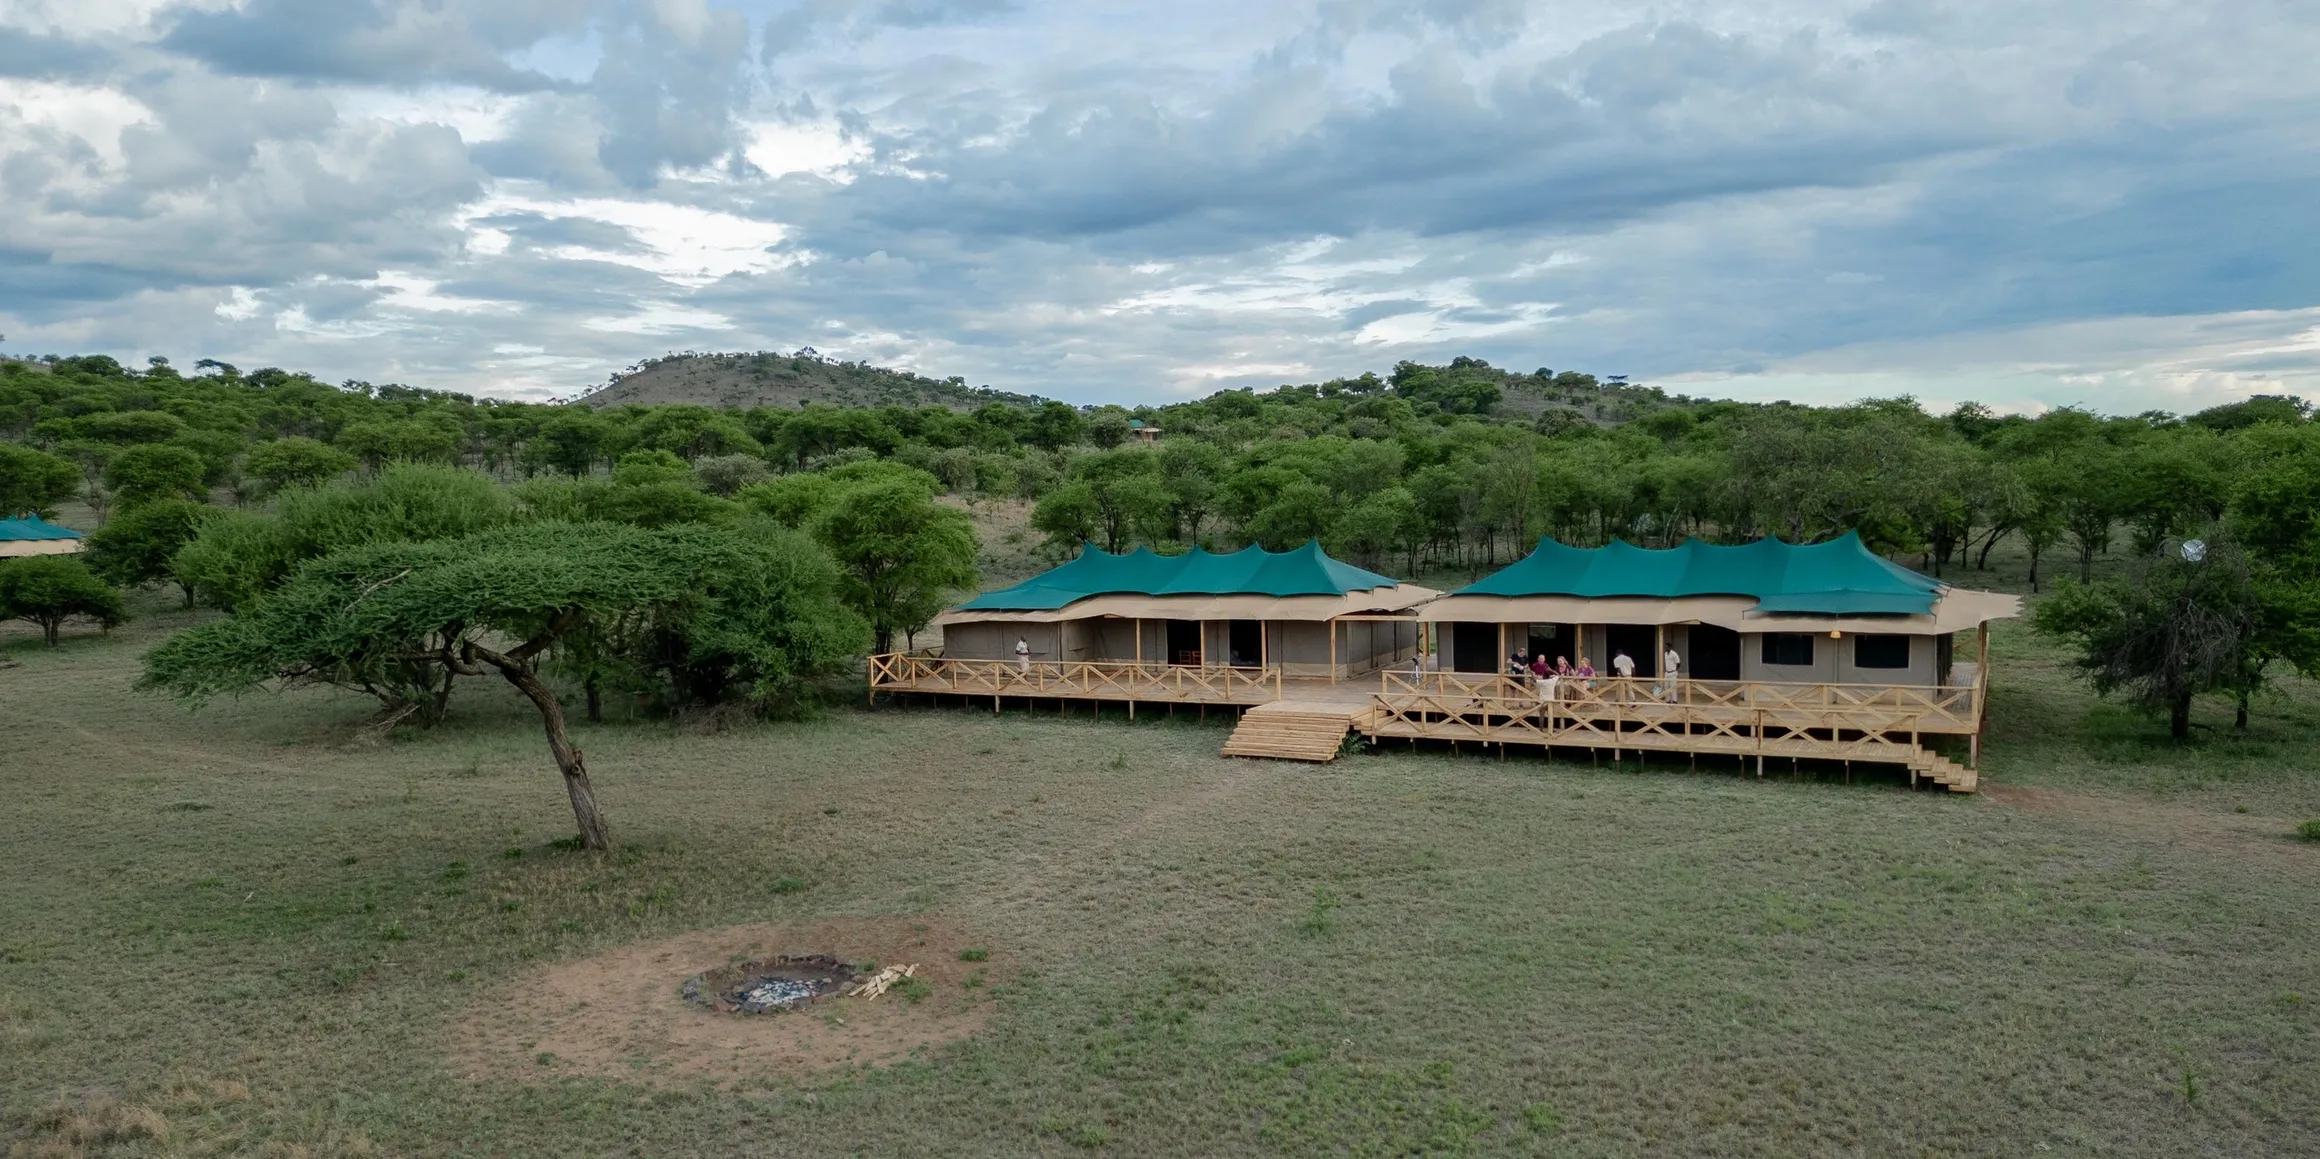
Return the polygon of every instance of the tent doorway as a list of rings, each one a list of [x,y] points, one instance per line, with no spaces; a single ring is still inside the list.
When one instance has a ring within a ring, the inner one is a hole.
[[[1530,624],[1527,648],[1532,656],[1545,656],[1550,664],[1559,656],[1575,662],[1580,652],[1578,636],[1575,624]]]
[[[1727,681],[1737,681],[1740,677],[1740,656],[1741,640],[1738,633],[1730,629],[1712,625],[1694,624],[1688,628],[1690,676],[1695,679]]]
[[[1202,662],[1201,624],[1197,621],[1171,619],[1165,622],[1165,654],[1168,663],[1184,666],[1199,666]]]
[[[1264,658],[1262,621],[1235,620],[1229,622],[1227,640],[1230,664],[1236,667],[1259,667]]]
[[[1606,628],[1606,655],[1595,659],[1596,668],[1602,672],[1613,672],[1612,660],[1623,652],[1635,662],[1635,675],[1639,677],[1656,677],[1658,665],[1657,630],[1653,625],[1609,624]]]
[[[1504,665],[1504,658],[1498,655],[1500,625],[1493,623],[1454,622],[1449,625],[1451,629],[1451,666],[1453,671],[1465,672],[1498,673]]]

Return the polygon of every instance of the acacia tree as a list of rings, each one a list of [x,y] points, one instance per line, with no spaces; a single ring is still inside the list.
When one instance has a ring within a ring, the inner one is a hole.
[[[245,474],[261,481],[268,492],[277,492],[293,486],[318,486],[355,468],[358,460],[349,453],[313,439],[294,436],[259,444],[251,449],[244,464]]]
[[[2040,632],[2072,642],[2081,652],[2073,663],[2102,695],[2123,690],[2139,706],[2167,712],[2171,736],[2180,742],[2188,737],[2192,697],[2203,692],[2242,690],[2249,678],[2251,653],[2264,631],[2262,603],[2245,555],[2234,545],[2217,540],[2195,548],[2135,559],[2124,579],[2093,585],[2068,583],[2037,605],[2032,621]]]
[[[196,589],[194,581],[172,570],[172,559],[199,535],[205,521],[215,509],[185,499],[168,498],[149,501],[129,509],[86,538],[88,566],[110,582],[127,587],[169,579],[179,583],[186,607],[193,607]]]
[[[913,634],[930,622],[949,592],[973,588],[980,580],[975,561],[978,546],[965,513],[933,503],[931,492],[909,479],[893,479],[861,485],[843,491],[817,527],[817,535],[831,551],[844,575],[843,588],[848,600],[871,624],[878,652],[889,651],[897,631]]]
[[[60,627],[65,620],[79,618],[94,620],[107,630],[127,618],[119,592],[96,577],[79,559],[52,555],[0,560],[0,619],[22,619],[40,626],[46,646],[55,647],[59,643]]]
[[[25,514],[54,515],[56,505],[74,494],[81,482],[81,472],[71,461],[14,443],[0,443],[0,520]]]
[[[204,464],[198,455],[185,448],[161,444],[145,444],[128,448],[110,459],[105,468],[104,480],[123,507],[159,499],[175,497],[199,500],[206,497]]]
[[[499,675],[537,709],[570,800],[583,848],[608,849],[610,839],[580,750],[571,739],[560,702],[541,672],[541,662],[566,639],[619,622],[642,622],[649,630],[615,635],[653,640],[662,665],[686,668],[692,681],[778,694],[840,660],[860,644],[860,622],[833,602],[827,561],[784,558],[794,540],[758,540],[702,526],[649,530],[619,525],[538,523],[445,540],[353,548],[305,564],[280,588],[234,616],[180,633],[148,655],[140,685],[195,703],[264,686],[332,685],[378,691],[413,673],[440,673],[445,696],[452,676]]]

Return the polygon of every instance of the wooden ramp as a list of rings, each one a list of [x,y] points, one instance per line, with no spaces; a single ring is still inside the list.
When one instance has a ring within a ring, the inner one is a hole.
[[[1266,758],[1326,762],[1336,758],[1358,710],[1334,708],[1291,701],[1278,701],[1249,708],[1222,749],[1223,756]]]

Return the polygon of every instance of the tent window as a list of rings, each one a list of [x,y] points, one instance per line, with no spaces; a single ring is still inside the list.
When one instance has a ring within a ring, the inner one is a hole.
[[[1767,633],[1762,636],[1762,662],[1767,665],[1792,666],[1806,666],[1814,663],[1814,636],[1803,633]]]
[[[1855,666],[1864,669],[1906,669],[1910,663],[1910,637],[1904,635],[1882,634],[1855,635]]]

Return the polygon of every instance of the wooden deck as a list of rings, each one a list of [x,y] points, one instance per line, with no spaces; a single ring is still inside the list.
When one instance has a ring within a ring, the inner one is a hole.
[[[917,693],[989,698],[996,709],[1007,698],[1236,706],[1272,706],[1226,746],[1226,754],[1331,760],[1347,728],[1373,739],[1514,745],[1725,756],[1753,761],[1760,775],[1765,757],[1894,764],[1957,791],[1973,791],[1986,686],[1977,667],[1959,664],[1954,684],[1937,687],[1600,678],[1541,687],[1530,680],[1477,674],[1386,672],[1357,682],[1285,677],[1277,668],[1205,667],[1126,662],[1018,662],[888,654],[870,658],[870,694]],[[1927,741],[1946,736],[1966,738],[1973,754],[1961,767],[1929,749]]]

